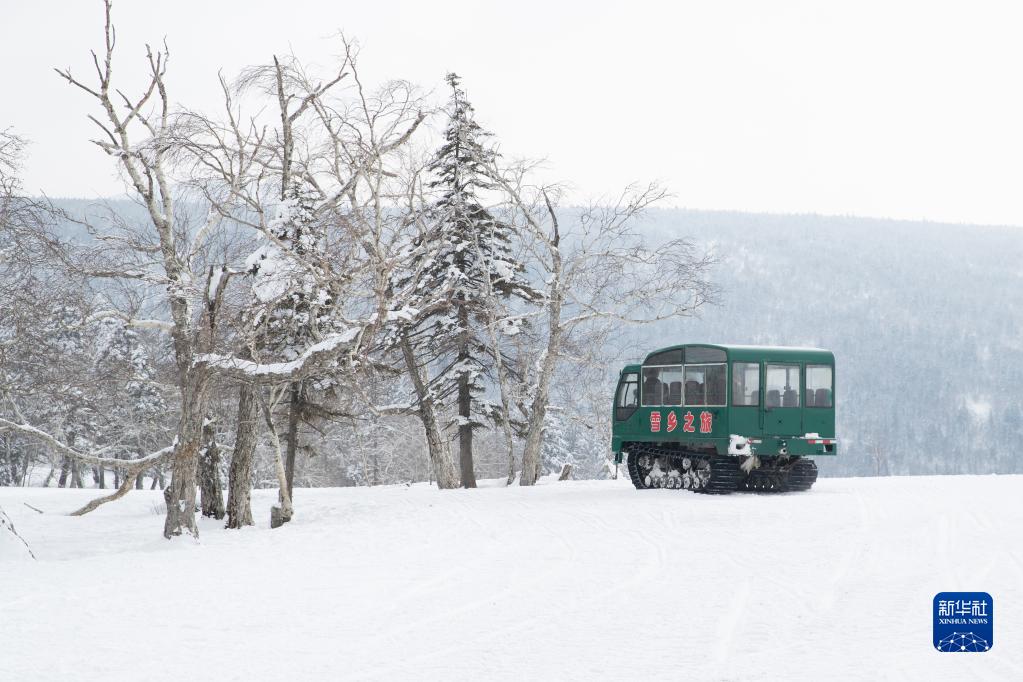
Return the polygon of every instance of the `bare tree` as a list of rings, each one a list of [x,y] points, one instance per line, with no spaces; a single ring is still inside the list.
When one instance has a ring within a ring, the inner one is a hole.
[[[536,265],[546,286],[543,319],[547,335],[528,386],[529,403],[520,485],[533,485],[540,473],[543,431],[550,398],[551,383],[568,343],[580,347],[580,336],[588,337],[585,345],[597,349],[613,326],[625,324],[645,324],[667,319],[694,315],[711,297],[714,290],[707,277],[713,259],[697,252],[691,243],[680,238],[651,249],[634,230],[633,221],[647,207],[664,197],[664,191],[655,185],[637,189],[629,188],[614,202],[590,205],[564,227],[551,189],[533,189],[527,197],[527,166],[521,165],[502,171],[494,165],[491,172],[534,240],[532,246]]]
[[[11,203],[20,188],[20,180],[17,172],[23,155],[26,143],[23,138],[6,129],[0,131],[0,203],[0,224],[5,224],[7,220],[7,212],[11,210]]]
[[[6,276],[9,266],[2,265],[5,260],[7,250],[11,248],[7,243],[7,236],[12,224],[15,220],[13,215],[17,210],[17,191],[20,187],[17,172],[24,145],[23,140],[7,130],[1,130],[0,135],[0,241],[0,293],[0,297],[6,300],[3,289],[8,280]],[[0,533],[8,533],[21,541],[30,555],[34,558],[28,545],[17,532],[1,506],[0,509]],[[4,440],[8,456],[4,459],[10,460],[11,443],[5,436]],[[0,364],[4,359],[4,348],[0,345]],[[0,386],[6,394],[6,380]]]
[[[33,461],[54,451],[24,445],[31,436],[12,427],[8,423],[24,423],[26,413],[33,423],[47,425],[65,445],[91,447],[123,438],[125,429],[113,428],[111,389],[125,387],[118,375],[123,366],[100,348],[109,337],[89,325],[90,300],[96,295],[82,279],[64,271],[52,258],[53,222],[62,216],[49,203],[21,195],[17,169],[24,142],[8,132],[0,133],[0,415],[7,423],[0,425],[7,465],[17,465],[19,470],[0,471],[0,479],[7,483],[23,481]],[[83,463],[60,453],[51,463],[55,477],[58,468],[60,485],[83,486]],[[103,488],[105,467],[94,465],[93,475]]]
[[[211,375],[206,365],[194,362],[198,354],[211,351],[216,313],[223,290],[219,285],[206,298],[201,312],[195,312],[195,274],[190,267],[190,258],[178,242],[180,227],[175,221],[175,202],[168,157],[172,119],[171,104],[165,85],[165,75],[169,52],[166,45],[156,51],[147,45],[146,56],[149,67],[149,81],[138,97],[131,98],[113,83],[113,63],[116,35],[111,16],[111,1],[105,1],[105,48],[102,59],[94,52],[95,86],[72,75],[69,69],[57,71],[66,81],[94,98],[103,111],[102,118],[89,117],[104,135],[94,143],[118,162],[133,190],[147,209],[153,231],[153,249],[146,251],[150,266],[137,270],[117,270],[90,274],[121,279],[138,278],[163,286],[171,319],[169,326],[177,366],[180,409],[174,452],[172,482],[165,492],[167,507],[164,535],[170,537],[184,533],[198,536],[194,515],[196,497],[196,468]],[[143,137],[137,142],[132,132],[139,132]]]
[[[168,49],[147,47],[148,81],[138,96],[131,98],[113,82],[113,63],[116,39],[109,0],[105,5],[103,56],[94,53],[95,81],[92,85],[65,70],[56,70],[69,83],[94,98],[102,113],[90,118],[103,135],[93,142],[117,162],[132,191],[149,216],[148,229],[123,235],[109,235],[102,249],[88,250],[66,260],[67,266],[86,277],[138,283],[160,293],[167,319],[137,319],[120,310],[108,311],[133,326],[158,329],[169,334],[173,348],[178,396],[178,417],[172,453],[172,480],[165,492],[168,507],[163,533],[167,538],[182,534],[198,535],[195,517],[197,463],[211,384],[215,378],[232,378],[236,380],[297,381],[334,364],[343,352],[354,356],[367,331],[386,318],[387,302],[382,298],[372,300],[376,305],[299,352],[289,362],[262,362],[237,356],[222,331],[220,314],[230,280],[242,271],[211,263],[211,236],[224,225],[223,205],[212,205],[204,221],[196,227],[179,208],[172,174],[180,138],[165,83]],[[126,466],[122,463],[75,450],[21,419],[0,419],[0,426],[43,440],[73,460],[98,466]],[[384,151],[380,145],[399,145],[422,119],[413,119],[410,130],[394,133],[377,142],[376,152]],[[380,169],[380,153],[361,160],[360,170]],[[246,162],[248,147],[232,148],[229,163]],[[345,184],[331,190],[336,202],[350,194],[352,186]],[[152,464],[164,460],[165,452],[132,462]],[[302,264],[295,254],[285,250],[285,257]],[[368,171],[350,179],[362,183]],[[231,200],[239,197],[238,191],[229,190]],[[265,223],[255,225],[269,235]]]
[[[188,182],[218,216],[255,231],[263,242],[250,254],[242,270],[251,277],[252,297],[233,336],[243,355],[259,360],[293,362],[304,350],[358,327],[346,354],[337,353],[312,371],[297,374],[287,383],[288,400],[270,400],[270,406],[286,405],[283,464],[285,492],[280,493],[282,523],[290,519],[301,426],[340,415],[328,403],[355,386],[360,369],[372,367],[375,361],[363,356],[372,349],[375,333],[391,319],[389,274],[396,261],[394,249],[404,225],[389,205],[396,193],[403,149],[425,118],[412,85],[393,80],[370,92],[359,77],[356,46],[342,39],[345,55],[327,80],[313,78],[296,57],[274,57],[272,64],[247,68],[233,86],[221,78],[225,113],[219,120],[197,112],[185,112],[177,129],[178,160],[188,169]],[[260,121],[258,112],[265,108],[264,98],[273,101],[278,114],[272,121]],[[258,114],[245,118],[240,102],[251,98]],[[271,434],[276,437],[281,431],[275,424]]]

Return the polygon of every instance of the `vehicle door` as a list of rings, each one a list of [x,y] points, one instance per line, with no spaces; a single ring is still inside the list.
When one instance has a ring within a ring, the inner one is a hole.
[[[801,397],[802,393],[801,372],[801,365],[797,363],[764,361],[763,389],[764,434],[771,435],[798,436],[803,434]]]
[[[730,429],[731,433],[749,437],[762,435],[761,386],[761,363],[737,361],[731,363],[730,416]]]

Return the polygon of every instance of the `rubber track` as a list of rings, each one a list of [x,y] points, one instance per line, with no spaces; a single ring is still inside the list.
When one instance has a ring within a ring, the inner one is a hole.
[[[810,489],[817,480],[818,472],[816,465],[811,459],[800,458],[786,467],[765,467],[754,469],[742,483],[740,487],[741,491],[772,493],[806,491]]]
[[[798,460],[790,472],[787,483],[787,489],[791,491],[805,491],[810,489],[816,481],[818,476],[818,470],[814,461],[809,459],[802,458]]]
[[[636,488],[642,490],[648,489],[640,474],[637,460],[640,456],[647,455],[666,457],[681,468],[681,460],[686,457],[694,461],[701,460],[710,463],[711,475],[706,487],[693,491],[704,494],[727,494],[737,491],[745,475],[740,471],[738,458],[725,456],[690,453],[664,449],[649,445],[635,444],[629,450],[627,466],[631,480]]]

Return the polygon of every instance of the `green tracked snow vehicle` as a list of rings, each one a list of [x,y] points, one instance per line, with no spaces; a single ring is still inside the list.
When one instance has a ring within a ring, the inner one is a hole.
[[[739,490],[774,492],[808,490],[817,479],[817,468],[810,456],[837,455],[835,432],[834,356],[830,351],[813,348],[688,344],[660,349],[648,355],[642,365],[627,365],[621,372],[614,400],[612,446],[617,464],[625,460],[631,478],[637,489],[664,488],[722,494]]]

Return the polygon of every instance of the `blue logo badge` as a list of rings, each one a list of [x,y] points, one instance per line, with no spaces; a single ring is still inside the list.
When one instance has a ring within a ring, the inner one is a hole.
[[[989,593],[983,592],[940,592],[933,598],[933,644],[939,652],[987,652],[993,645],[993,600]]]

